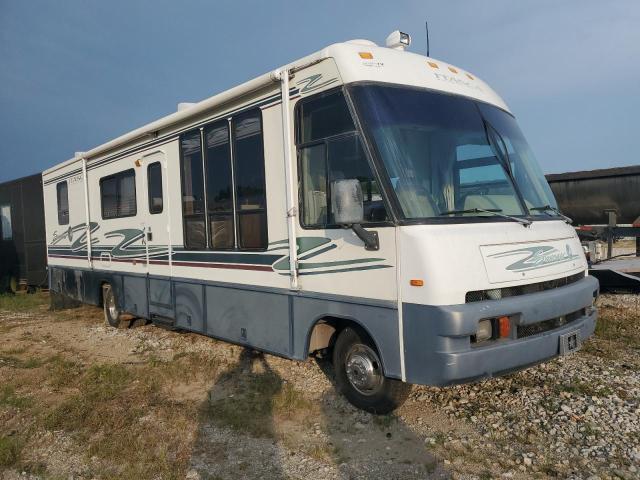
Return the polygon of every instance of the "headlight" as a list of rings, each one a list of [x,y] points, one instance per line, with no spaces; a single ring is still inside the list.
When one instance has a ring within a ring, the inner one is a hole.
[[[476,336],[476,342],[480,342],[484,341],[489,340],[493,337],[493,328],[492,321],[489,319],[479,320]]]

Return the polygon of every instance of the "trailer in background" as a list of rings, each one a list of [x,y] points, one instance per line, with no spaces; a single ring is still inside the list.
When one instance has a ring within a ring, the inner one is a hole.
[[[30,290],[48,285],[43,194],[41,174],[36,174],[0,184],[0,292],[15,291],[21,288]]]
[[[602,291],[632,291],[640,294],[640,165],[633,166],[545,175],[562,212],[572,218],[578,234],[583,242],[596,241],[607,241],[607,260],[601,262],[596,258],[591,258],[590,274],[598,278]],[[613,240],[626,237],[635,238],[635,259],[632,252],[616,257],[613,253]]]

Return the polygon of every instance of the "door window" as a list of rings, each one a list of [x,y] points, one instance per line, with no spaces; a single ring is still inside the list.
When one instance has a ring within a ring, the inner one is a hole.
[[[69,213],[68,190],[68,185],[66,181],[56,184],[57,201],[58,221],[59,225],[67,225],[69,222]]]
[[[160,162],[154,162],[148,166],[147,172],[148,186],[148,192],[149,214],[158,214],[163,212],[163,198],[162,175],[162,167]]]

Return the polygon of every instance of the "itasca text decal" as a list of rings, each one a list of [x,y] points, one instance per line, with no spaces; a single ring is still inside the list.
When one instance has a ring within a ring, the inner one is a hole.
[[[506,267],[507,270],[518,272],[533,270],[552,265],[568,262],[579,258],[579,255],[573,253],[570,246],[567,244],[564,252],[552,246],[540,246],[528,247],[510,251],[498,253],[488,256],[494,258],[502,258],[512,256],[518,256],[523,257]]]

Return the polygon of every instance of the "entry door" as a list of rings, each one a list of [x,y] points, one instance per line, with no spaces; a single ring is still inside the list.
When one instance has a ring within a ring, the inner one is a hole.
[[[144,220],[140,227],[144,234],[144,243],[146,251],[146,269],[149,279],[149,306],[150,314],[170,318],[174,317],[173,298],[171,289],[169,255],[171,250],[170,241],[170,217],[167,199],[169,192],[166,158],[163,151],[155,151],[143,157],[143,168],[144,186],[141,204],[144,205]]]

